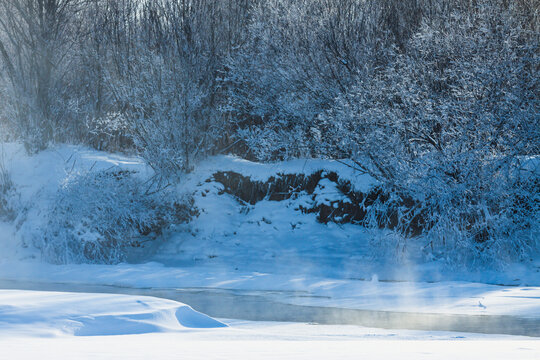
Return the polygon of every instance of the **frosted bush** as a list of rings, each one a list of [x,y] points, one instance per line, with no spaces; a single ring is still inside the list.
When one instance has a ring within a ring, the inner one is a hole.
[[[46,260],[56,263],[85,262],[106,263],[118,263],[126,260],[130,250],[140,247],[143,243],[156,240],[170,225],[188,220],[190,216],[190,200],[177,197],[173,190],[166,189],[156,192],[149,192],[148,185],[138,178],[134,173],[126,171],[103,171],[72,175],[59,190],[42,238],[37,244]]]
[[[391,195],[391,199],[374,206],[374,224],[378,226],[394,222],[404,235],[411,235],[411,225],[420,225],[425,242],[425,249],[458,265],[502,265],[514,260],[527,260],[537,245],[540,210],[540,172],[530,168],[525,177],[524,168],[537,162],[540,146],[538,120],[540,112],[539,83],[536,73],[540,64],[538,40],[540,33],[528,31],[524,17],[511,7],[506,10],[499,1],[490,2],[480,1],[471,12],[468,8],[458,10],[444,20],[424,23],[408,43],[406,52],[393,51],[391,63],[370,79],[361,81],[326,114],[321,116],[326,144],[332,152],[353,158],[385,186],[384,192]],[[389,221],[380,218],[392,214]]]

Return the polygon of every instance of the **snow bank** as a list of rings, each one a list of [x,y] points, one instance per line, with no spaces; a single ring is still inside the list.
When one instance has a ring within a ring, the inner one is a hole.
[[[195,173],[188,175],[186,180],[187,186],[192,186],[193,182],[205,180],[211,177],[215,172],[222,171],[230,171],[239,173],[245,176],[249,176],[252,180],[264,182],[273,177],[284,174],[294,174],[311,175],[321,170],[328,172],[334,172],[338,174],[341,180],[349,181],[355,191],[363,192],[367,192],[378,184],[374,178],[367,174],[359,170],[355,164],[347,160],[338,161],[334,160],[310,159],[300,159],[285,161],[266,163],[261,163],[245,160],[235,156],[229,155],[212,156],[198,164]]]
[[[39,207],[50,198],[70,174],[79,173],[86,171],[93,171],[97,172],[114,168],[136,172],[146,179],[154,173],[140,158],[107,153],[90,149],[82,146],[68,145],[57,145],[32,156],[28,155],[21,144],[13,143],[3,143],[0,148],[5,162],[6,168],[10,173],[23,202],[33,201],[33,207]]]
[[[527,337],[446,332],[378,329],[355,326],[334,326],[311,324],[252,322],[228,320],[229,326],[196,312],[184,304],[150,297],[80,293],[40,292],[15,290],[11,291],[0,290],[0,358],[5,359],[153,359],[307,359],[391,359],[478,359],[478,353],[489,359],[537,359],[540,352],[540,342]]]
[[[34,244],[41,244],[51,234],[59,234],[61,245],[70,243],[73,237],[90,242],[101,237],[93,229],[101,224],[89,224],[83,230],[76,221],[89,221],[78,213],[74,221],[54,215],[69,213],[73,203],[84,200],[86,213],[94,213],[96,206],[91,200],[74,196],[74,201],[57,202],[72,194],[70,185],[81,183],[80,179],[90,179],[91,184],[99,185],[93,179],[100,179],[100,173],[107,171],[113,176],[119,172],[128,172],[143,183],[155,174],[140,158],[102,152],[75,145],[58,145],[32,156],[27,155],[22,145],[13,143],[2,144],[1,153],[18,195],[19,215],[15,224],[0,224],[3,228],[0,239],[6,245],[0,257],[21,259],[40,258],[42,253],[31,250]],[[321,170],[336,172],[341,180],[350,182],[353,189],[365,192],[377,183],[373,178],[354,169],[354,164],[324,160],[296,160],[264,164],[251,162],[232,156],[215,156],[201,162],[193,173],[186,175],[177,186],[179,196],[186,194],[198,196],[195,206],[202,214],[193,224],[196,232],[205,233],[213,232],[217,237],[222,233],[235,233],[236,227],[259,221],[252,216],[244,220],[242,214],[244,210],[231,196],[219,196],[219,183],[204,183],[219,171],[235,171],[254,180],[264,181],[282,174],[300,174],[309,175]],[[298,207],[310,199],[297,198],[294,203],[285,204],[261,204],[257,213],[268,212],[267,217],[273,217],[281,212],[279,227],[275,225],[270,229],[277,229],[277,233],[268,235],[273,238],[279,237],[280,242],[290,235],[291,228],[296,229],[296,239],[300,231],[314,231],[312,240],[325,228],[315,225],[316,229],[302,225],[303,222],[316,223],[316,216],[308,216],[304,222]],[[117,190],[127,192],[122,187],[102,189],[94,188],[82,191],[94,197],[96,191],[113,204],[118,202],[113,193]],[[319,186],[316,201],[326,203],[337,196],[335,188]],[[136,257],[143,256],[144,251],[135,250],[135,255],[127,254],[129,260],[141,261]],[[56,259],[53,255],[53,262],[80,257],[61,254]],[[84,246],[85,252],[100,254],[101,249]],[[251,232],[252,236],[261,229],[251,226],[245,228],[244,233]],[[143,247],[153,248],[153,242],[137,241]],[[58,250],[47,241],[41,248],[52,248],[51,253]],[[64,222],[70,233],[64,237],[65,229],[59,229]],[[105,213],[106,219],[122,218]],[[320,237],[317,243],[325,242],[328,237]],[[208,191],[212,192],[206,200],[202,198]],[[101,218],[97,212],[91,221]],[[212,229],[221,228],[217,233]],[[361,232],[359,228],[352,233]],[[182,237],[182,228],[178,235]],[[173,248],[178,243],[173,241]],[[267,248],[274,246],[268,243]]]
[[[485,270],[476,272],[448,270],[443,262],[424,257],[421,240],[407,240],[407,251],[395,250],[380,258],[374,255],[386,233],[351,224],[319,223],[316,214],[299,211],[299,206],[311,207],[314,203],[331,205],[337,200],[343,201],[334,182],[322,178],[312,195],[301,193],[281,201],[262,200],[253,205],[244,203],[223,192],[223,185],[215,181],[208,181],[216,171],[233,171],[258,181],[265,181],[274,176],[289,173],[309,175],[322,169],[338,173],[340,179],[350,181],[357,190],[365,191],[376,185],[373,179],[340,162],[317,160],[298,160],[267,164],[254,163],[230,156],[216,156],[203,161],[192,174],[187,174],[175,190],[192,195],[199,214],[188,224],[179,224],[153,243],[154,249],[140,248],[141,257],[135,260],[149,263],[134,265],[122,264],[114,266],[82,265],[55,266],[41,263],[39,253],[26,241],[27,235],[41,236],[57,192],[72,174],[116,169],[130,171],[143,181],[154,175],[141,159],[95,151],[77,146],[58,146],[33,156],[26,155],[22,146],[7,143],[4,148],[6,163],[20,196],[22,214],[16,223],[0,223],[0,279],[52,282],[62,282],[139,287],[188,288],[206,287],[210,288],[261,292],[266,296],[275,290],[277,300],[302,305],[337,306],[361,309],[464,314],[533,316],[540,313],[539,289],[526,286],[540,286],[540,263],[510,265],[503,271]],[[513,285],[503,287],[469,282]],[[364,281],[378,277],[381,281]],[[432,284],[427,282],[447,282]]]
[[[55,263],[86,262],[115,263],[125,261],[127,257],[144,257],[152,251],[156,239],[172,224],[188,221],[191,215],[189,199],[180,198],[174,189],[165,189],[158,193],[151,189],[153,172],[140,158],[100,152],[79,146],[60,145],[31,156],[27,155],[22,146],[15,144],[5,144],[3,150],[5,166],[14,184],[16,201],[15,212],[18,218],[11,224],[7,224],[5,233],[0,235],[0,241],[8,245],[10,251],[0,255],[9,258],[38,258]]]
[[[222,323],[194,310],[187,305],[173,301],[141,296],[79,293],[46,292],[11,290],[0,290],[0,334],[13,336],[17,335],[32,336],[57,336],[61,335],[96,336],[139,334],[182,331],[188,328],[213,328],[227,326]]]

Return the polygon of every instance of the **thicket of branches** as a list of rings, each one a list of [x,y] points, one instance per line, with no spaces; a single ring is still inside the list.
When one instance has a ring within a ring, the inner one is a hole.
[[[264,160],[304,157],[349,158],[380,181],[395,200],[384,205],[397,207],[404,224],[421,215],[429,245],[444,250],[461,248],[471,255],[501,253],[523,257],[537,244],[539,219],[540,79],[540,4],[534,0],[371,0],[3,0],[0,4],[1,113],[0,129],[23,141],[30,152],[40,151],[52,142],[84,142],[102,150],[134,150],[144,157],[160,177],[167,178],[193,169],[198,159],[217,152],[234,152],[242,156]],[[401,208],[405,199],[412,199],[417,206]]]
[[[135,249],[153,242],[173,225],[189,221],[192,215],[191,199],[180,197],[170,188],[158,193],[148,192],[148,186],[132,172],[108,170],[99,172],[88,172],[77,174],[71,174],[56,195],[44,227],[39,229],[39,233],[32,236],[32,241],[37,248],[41,250],[43,257],[47,260],[54,263],[92,262],[97,263],[117,263],[126,261]]]

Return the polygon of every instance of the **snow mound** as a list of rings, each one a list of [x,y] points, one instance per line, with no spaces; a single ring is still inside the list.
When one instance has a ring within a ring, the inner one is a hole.
[[[194,310],[187,305],[178,302],[150,297],[106,294],[47,292],[11,290],[0,290],[0,333],[14,335],[43,336],[47,337],[64,335],[87,336],[125,335],[185,331],[189,329],[196,329],[226,327],[227,325]]]

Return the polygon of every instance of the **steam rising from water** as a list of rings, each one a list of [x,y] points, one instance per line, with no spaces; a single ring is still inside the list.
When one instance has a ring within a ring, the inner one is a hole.
[[[65,291],[134,294],[166,298],[186,303],[190,305],[195,309],[215,318],[228,318],[258,321],[275,321],[329,324],[345,324],[379,328],[442,331],[454,331],[493,334],[507,334],[540,337],[540,319],[515,317],[511,316],[483,316],[457,315],[360,310],[314,306],[303,306],[282,303],[272,300],[272,293],[260,292],[243,293],[238,291],[207,289],[140,289],[99,285],[47,284],[0,281],[0,288],[10,288],[55,291]],[[291,293],[290,296],[305,296],[305,294]]]

